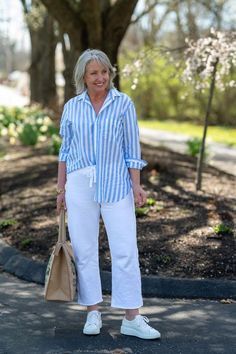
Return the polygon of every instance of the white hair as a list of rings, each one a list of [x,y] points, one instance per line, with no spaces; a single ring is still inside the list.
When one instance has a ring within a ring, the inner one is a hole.
[[[109,69],[109,89],[113,87],[114,87],[113,80],[115,76],[115,70],[112,66],[110,61],[108,57],[103,51],[95,49],[87,49],[82,53],[77,61],[77,62],[74,69],[74,80],[77,94],[81,94],[86,88],[86,86],[84,82],[84,77],[86,70],[86,68],[87,64],[94,60],[98,61],[100,63]]]

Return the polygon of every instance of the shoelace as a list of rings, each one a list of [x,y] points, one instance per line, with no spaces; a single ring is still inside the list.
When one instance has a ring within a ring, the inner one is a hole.
[[[145,316],[141,316],[140,319],[139,325],[142,325],[146,327],[148,326],[149,328],[148,322],[149,324],[149,319]]]
[[[99,321],[99,315],[95,314],[94,312],[93,314],[89,316],[87,320],[88,324],[88,325],[92,325],[93,324],[97,325],[97,321]]]

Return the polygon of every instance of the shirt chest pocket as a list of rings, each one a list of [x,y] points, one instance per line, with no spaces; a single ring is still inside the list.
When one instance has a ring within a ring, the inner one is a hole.
[[[115,142],[121,137],[123,133],[122,126],[122,121],[120,117],[106,117],[101,124],[100,130],[101,132],[101,138],[105,140],[108,140],[112,142],[114,141]]]

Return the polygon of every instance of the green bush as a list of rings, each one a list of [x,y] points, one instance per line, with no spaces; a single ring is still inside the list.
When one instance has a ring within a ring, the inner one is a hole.
[[[40,141],[44,141],[52,137],[53,142],[51,152],[52,150],[54,154],[58,149],[58,144],[59,138],[55,138],[58,133],[58,129],[55,125],[51,118],[48,116],[47,112],[41,109],[37,106],[33,106],[25,108],[14,108],[0,107],[0,136],[7,138],[10,143],[14,144],[18,140],[24,145],[30,145],[34,146]]]
[[[60,148],[61,144],[61,139],[59,135],[55,134],[54,133],[51,137],[51,139],[49,149],[49,154],[56,155],[60,154],[59,153]]]
[[[181,81],[182,63],[176,69],[176,65],[160,55],[153,59],[149,66],[138,75],[137,81],[135,90],[132,87],[133,79],[137,78],[137,70],[125,77],[121,75],[121,89],[129,95],[135,103],[139,119],[171,120],[184,121],[190,121],[202,125],[204,120],[208,96],[209,92],[206,90],[203,94],[193,89],[192,85],[186,85]],[[224,92],[220,92],[216,90],[213,101],[212,111],[210,119],[210,125],[230,125],[235,126],[235,118],[236,112],[234,95],[235,96],[234,88],[226,88]],[[126,64],[132,64],[137,58],[137,52],[128,52],[120,55],[120,69],[122,70]],[[230,75],[230,80],[236,80],[236,71],[234,70]]]
[[[187,153],[191,156],[195,157],[199,155],[201,147],[202,139],[196,137],[191,139],[186,142],[187,146]],[[208,154],[206,145],[205,148],[204,155],[204,159],[206,158]]]
[[[186,142],[187,148],[187,153],[191,156],[195,157],[199,154],[201,146],[201,139],[197,138],[192,138],[194,139],[191,139]]]
[[[32,145],[32,146],[36,145],[37,141],[38,141],[38,137],[39,135],[37,130],[35,126],[28,123],[27,123],[23,125],[23,127],[22,132],[18,134],[19,139],[23,145]]]

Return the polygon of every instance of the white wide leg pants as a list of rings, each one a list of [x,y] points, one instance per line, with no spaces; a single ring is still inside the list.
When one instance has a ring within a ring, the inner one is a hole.
[[[75,258],[78,275],[78,303],[85,306],[93,305],[103,301],[100,276],[99,263],[99,251],[98,242],[100,213],[102,216],[108,237],[111,255],[112,265],[112,290],[111,307],[127,309],[138,308],[143,305],[141,290],[141,279],[139,265],[136,232],[136,223],[134,199],[132,189],[126,197],[118,202],[114,203],[98,203],[93,200],[95,188],[95,166],[90,166],[85,168],[77,170],[67,175],[66,190],[66,199],[68,219],[68,225],[70,237]]]

